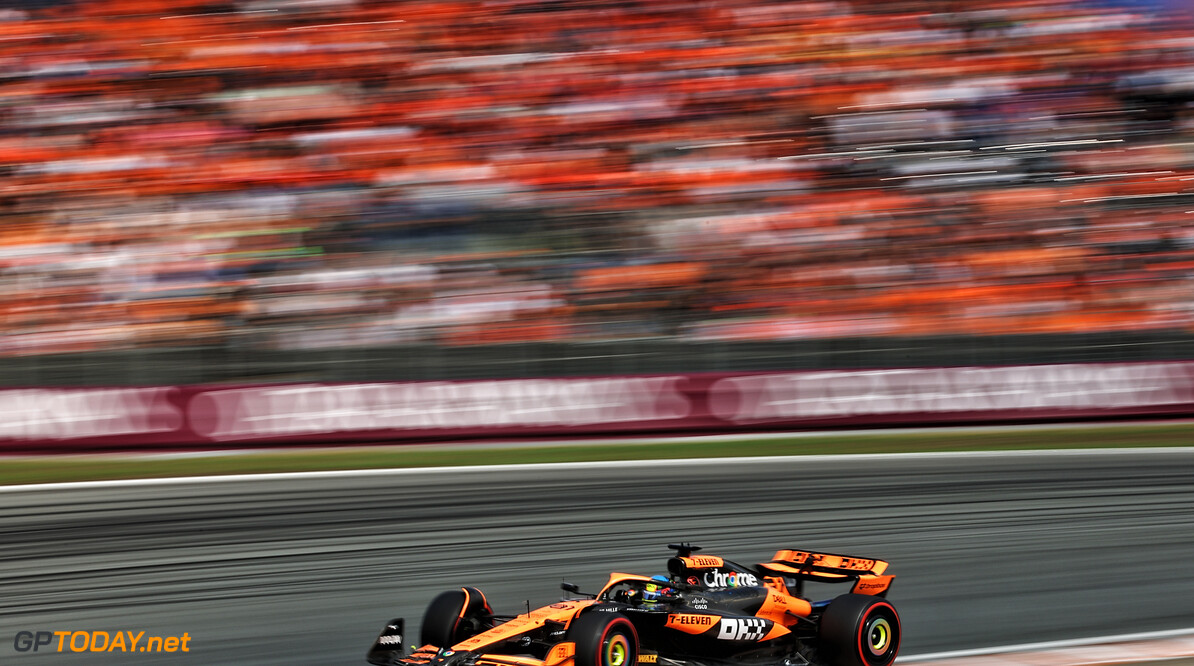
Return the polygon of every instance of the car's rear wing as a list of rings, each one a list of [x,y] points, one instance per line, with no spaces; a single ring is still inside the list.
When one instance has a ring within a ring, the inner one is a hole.
[[[884,575],[889,563],[881,560],[818,552],[795,550],[778,550],[771,561],[756,566],[763,574],[795,579],[799,581],[836,582],[854,582],[853,593],[885,597],[894,575]]]

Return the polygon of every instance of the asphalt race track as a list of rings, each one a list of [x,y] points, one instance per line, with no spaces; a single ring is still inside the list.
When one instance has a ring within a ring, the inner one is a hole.
[[[426,603],[440,590],[465,583],[483,588],[498,612],[512,613],[558,599],[562,579],[595,592],[611,570],[662,573],[670,542],[686,539],[743,564],[768,560],[777,548],[806,548],[889,559],[897,578],[890,597],[903,614],[906,655],[1194,626],[1194,448],[1124,453],[816,458],[484,470],[0,492],[0,663],[357,664],[386,620],[403,615],[416,630]],[[100,631],[190,637],[188,654],[95,653],[64,655],[16,651],[17,631]]]

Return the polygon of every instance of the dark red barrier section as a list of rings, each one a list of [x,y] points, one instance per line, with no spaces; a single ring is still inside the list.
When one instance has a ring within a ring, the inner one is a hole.
[[[893,369],[767,373],[744,373],[355,384],[286,384],[221,387],[53,388],[0,390],[0,447],[13,450],[103,447],[142,448],[198,447],[277,443],[403,441],[447,438],[614,434],[659,431],[730,431],[763,428],[792,428],[1080,419],[1119,416],[1179,415],[1194,413],[1194,362],[1172,362]]]

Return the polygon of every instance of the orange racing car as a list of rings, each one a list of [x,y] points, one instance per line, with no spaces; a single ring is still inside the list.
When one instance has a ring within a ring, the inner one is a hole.
[[[368,662],[377,666],[636,666],[643,663],[664,666],[887,666],[894,663],[902,636],[898,612],[886,598],[894,576],[885,573],[888,563],[881,560],[797,550],[779,550],[771,561],[748,567],[717,556],[696,554],[700,547],[673,543],[665,577],[613,572],[597,594],[581,594],[576,586],[565,582],[561,588],[568,593],[562,601],[514,616],[496,616],[482,592],[474,587],[463,587],[441,593],[427,607],[420,630],[420,646],[405,652],[404,619],[391,620],[367,654]],[[807,582],[850,584],[850,591],[822,601],[811,601],[803,593]]]

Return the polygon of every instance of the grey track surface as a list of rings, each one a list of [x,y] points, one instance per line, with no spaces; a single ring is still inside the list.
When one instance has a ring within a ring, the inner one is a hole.
[[[897,578],[890,598],[902,612],[906,655],[1194,626],[1194,581],[1189,564],[1194,551],[1194,449],[1119,453],[778,460],[649,466],[634,463],[567,470],[523,469],[0,493],[0,663],[364,664],[363,654],[386,619],[404,615],[417,631],[425,604],[440,590],[462,584],[481,586],[499,613],[556,601],[563,578],[595,590],[611,571],[662,572],[669,542],[687,539],[741,563],[762,562],[783,546],[887,558]],[[12,641],[17,630],[123,630],[192,637],[189,654],[17,654]]]

